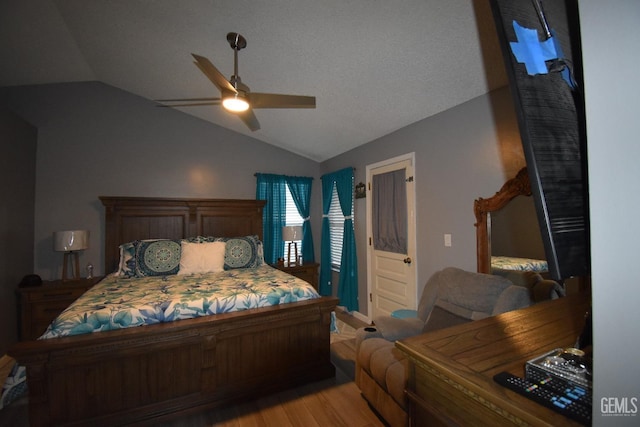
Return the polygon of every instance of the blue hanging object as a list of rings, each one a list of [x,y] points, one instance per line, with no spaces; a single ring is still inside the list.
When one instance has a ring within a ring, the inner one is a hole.
[[[518,42],[510,42],[512,52],[519,63],[524,63],[527,71],[528,75],[545,74],[549,72],[545,61],[557,59],[558,55],[556,49],[556,44],[553,37],[541,42],[539,39],[537,30],[533,29],[529,29],[521,26],[514,20],[513,25]]]
[[[552,71],[560,71],[563,78],[571,88],[575,88],[575,84],[572,77],[569,65],[565,61],[561,46],[552,29],[549,38],[543,41],[539,41],[538,30],[526,28],[521,26],[514,19],[513,26],[518,42],[510,42],[510,47],[517,61],[524,64],[529,75],[546,74],[550,73],[547,65],[547,61],[555,61],[552,65]]]

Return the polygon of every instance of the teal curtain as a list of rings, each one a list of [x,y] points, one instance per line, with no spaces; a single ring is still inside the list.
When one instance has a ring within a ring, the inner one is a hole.
[[[328,214],[331,200],[331,191],[335,183],[342,212],[344,216],[344,229],[340,271],[337,295],[340,300],[340,305],[344,306],[349,311],[355,311],[359,310],[358,297],[358,276],[354,226],[352,212],[354,184],[353,168],[346,168],[323,176],[323,247],[322,260],[324,268],[325,256],[324,248],[325,240],[324,228],[325,224],[325,215]],[[329,246],[328,217],[326,222],[327,232],[326,239]],[[329,275],[330,273],[330,260],[329,262]],[[326,187],[328,192],[324,193]],[[327,183],[325,188],[325,180]]]
[[[358,282],[357,259],[354,226],[352,212],[354,185],[353,168],[348,168],[337,172],[335,175],[335,180],[338,196],[343,214],[345,216],[340,275],[338,289],[338,295],[341,305],[345,306],[348,311],[358,311],[359,307],[358,300]]]
[[[303,219],[303,228],[302,249],[303,263],[311,263],[315,262],[314,246],[312,232],[310,222],[310,205],[312,181],[313,179],[309,177],[294,177],[286,176],[286,182],[299,214]]]
[[[286,182],[285,177],[281,175],[265,174],[256,173],[257,180],[256,199],[267,201],[263,210],[263,238],[264,256],[265,262],[272,264],[276,263],[278,258],[284,257],[284,249],[282,243],[282,228],[285,224],[286,216]]]
[[[323,176],[321,180],[322,186],[322,208],[323,214],[322,218],[321,241],[321,256],[320,265],[319,294],[326,296],[332,296],[331,279],[332,272],[331,267],[330,230],[329,221],[328,216],[332,197],[332,193],[334,185],[334,180],[329,176]]]

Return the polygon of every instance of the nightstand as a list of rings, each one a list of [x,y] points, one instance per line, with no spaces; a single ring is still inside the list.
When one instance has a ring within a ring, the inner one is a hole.
[[[273,267],[292,275],[297,277],[308,282],[318,291],[318,273],[319,263],[307,263],[305,264],[292,266],[285,264],[284,265],[272,264]]]
[[[99,281],[102,277],[96,277],[90,279],[68,280],[43,281],[40,286],[18,288],[16,292],[18,301],[18,327],[20,341],[37,339],[46,329],[54,318],[66,308],[81,295]]]

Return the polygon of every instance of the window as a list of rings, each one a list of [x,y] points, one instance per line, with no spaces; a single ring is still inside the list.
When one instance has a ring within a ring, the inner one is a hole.
[[[333,270],[340,271],[343,244],[344,224],[345,219],[341,208],[335,183],[332,190],[332,196],[329,212],[330,245],[331,253],[331,265]],[[353,212],[353,203],[352,205],[352,214]]]
[[[303,218],[299,215],[298,210],[296,206],[288,186],[287,184],[285,194],[286,192],[286,211],[285,226],[303,226]],[[302,257],[302,244],[301,240],[296,241],[298,251],[298,255]],[[285,260],[288,254],[288,246],[289,242],[283,242]],[[293,253],[293,247],[292,250]]]

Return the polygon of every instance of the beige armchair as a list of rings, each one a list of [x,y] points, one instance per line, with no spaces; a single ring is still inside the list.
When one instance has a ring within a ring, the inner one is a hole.
[[[356,330],[356,382],[364,397],[383,418],[392,426],[403,426],[407,424],[406,402],[404,392],[407,376],[407,361],[401,352],[394,346],[395,341],[422,333],[484,318],[531,305],[532,301],[529,289],[523,286],[517,286],[503,277],[465,271],[451,266],[434,274],[426,284],[417,309],[417,317],[407,319],[384,316],[374,319],[375,326]]]

